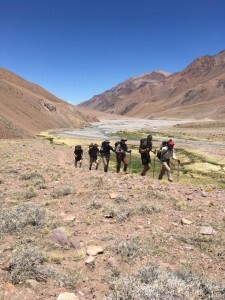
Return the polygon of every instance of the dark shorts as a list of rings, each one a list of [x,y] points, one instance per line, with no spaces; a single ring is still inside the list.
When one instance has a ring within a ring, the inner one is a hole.
[[[77,162],[81,160],[82,160],[82,156],[78,156],[76,157],[75,158],[76,163]]]
[[[96,156],[90,156],[90,163],[98,163],[98,157]]]
[[[148,153],[147,155],[145,154],[146,155],[141,155],[142,164],[145,165],[152,163],[151,162],[150,156]]]

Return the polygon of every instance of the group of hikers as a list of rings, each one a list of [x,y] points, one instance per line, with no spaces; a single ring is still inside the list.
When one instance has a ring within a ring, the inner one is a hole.
[[[90,158],[89,162],[89,170],[91,170],[94,163],[96,171],[99,166],[99,156],[101,157],[103,162],[104,168],[104,172],[108,172],[109,163],[112,151],[116,154],[116,163],[117,161],[116,169],[119,174],[121,167],[121,163],[123,163],[123,170],[125,174],[128,168],[129,160],[126,153],[130,153],[130,163],[131,161],[131,154],[132,150],[128,148],[127,143],[126,145],[127,140],[122,138],[120,141],[115,143],[115,147],[112,147],[109,140],[104,140],[101,145],[100,150],[97,144],[91,143],[88,148],[88,153]],[[180,160],[176,156],[174,151],[174,147],[175,143],[171,139],[167,141],[162,142],[159,150],[153,150],[152,139],[152,135],[148,135],[147,138],[140,140],[139,151],[141,158],[143,166],[142,176],[145,176],[147,171],[151,168],[151,161],[150,152],[154,153],[160,160],[162,167],[158,178],[160,181],[167,172],[168,180],[172,182],[173,180],[172,174],[170,166],[170,159],[178,160],[177,161],[180,165]],[[79,166],[80,167],[82,166],[83,150],[81,145],[77,145],[74,150],[75,162],[75,167]]]

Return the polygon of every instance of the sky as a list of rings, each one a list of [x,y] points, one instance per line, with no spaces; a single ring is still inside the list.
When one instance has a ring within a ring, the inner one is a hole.
[[[0,66],[30,81],[39,85],[60,98],[73,104],[77,104],[105,91],[130,78],[144,73],[148,73],[158,69],[172,73],[183,69],[198,57],[206,55],[215,55],[225,49],[225,0],[80,0],[0,0]]]

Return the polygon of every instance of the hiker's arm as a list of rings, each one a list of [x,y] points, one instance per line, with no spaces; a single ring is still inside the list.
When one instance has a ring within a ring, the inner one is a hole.
[[[139,153],[144,154],[145,153],[149,153],[151,151],[150,148],[143,149],[139,148]]]

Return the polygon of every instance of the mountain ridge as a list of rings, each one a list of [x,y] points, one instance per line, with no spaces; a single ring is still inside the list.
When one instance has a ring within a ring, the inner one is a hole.
[[[30,82],[15,74],[3,68],[0,68],[0,138],[17,138],[32,137],[39,132],[45,130],[57,128],[79,127],[87,124],[92,121],[96,121],[98,119],[93,115],[83,113],[76,107],[60,99],[38,85]]]
[[[215,119],[224,117],[225,103],[224,93],[225,89],[225,52],[224,50],[213,56],[207,55],[197,58],[184,69],[176,73],[168,74],[163,71],[155,71],[137,76],[129,79],[102,93],[94,96],[90,99],[80,104],[80,106],[102,111],[113,114],[119,114],[133,117],[154,118],[164,118],[166,112],[166,117],[171,118],[181,117],[182,118],[210,118]]]

